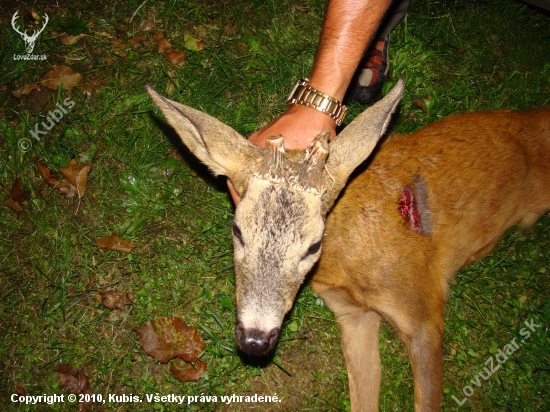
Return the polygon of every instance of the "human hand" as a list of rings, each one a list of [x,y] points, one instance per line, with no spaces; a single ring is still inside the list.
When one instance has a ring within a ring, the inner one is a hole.
[[[273,136],[283,135],[285,149],[305,149],[318,134],[327,129],[331,131],[330,141],[336,137],[336,128],[335,121],[329,116],[315,109],[301,105],[292,105],[279,117],[263,128],[249,136],[249,141],[263,148],[268,137]],[[240,198],[237,194],[229,180],[228,181],[228,187],[232,198],[236,206],[240,202]]]

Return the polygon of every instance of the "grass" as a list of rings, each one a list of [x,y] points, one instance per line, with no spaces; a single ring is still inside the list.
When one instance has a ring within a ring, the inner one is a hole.
[[[50,22],[37,41],[34,54],[47,54],[48,60],[36,62],[13,60],[13,54],[23,54],[23,41],[9,26],[16,5],[1,5],[0,84],[5,97],[0,108],[0,190],[7,199],[16,174],[29,194],[19,217],[5,206],[0,209],[0,398],[6,410],[75,410],[70,404],[23,406],[8,401],[20,381],[27,395],[65,393],[52,368],[65,361],[85,371],[93,393],[184,395],[276,394],[283,402],[268,404],[193,403],[186,410],[282,410],[341,411],[349,408],[346,372],[339,341],[339,332],[331,313],[306,285],[285,324],[276,358],[265,367],[247,364],[237,355],[234,340],[235,309],[231,238],[233,207],[226,192],[224,179],[215,179],[182,149],[183,161],[174,159],[177,137],[153,107],[144,90],[146,82],[172,98],[212,114],[246,135],[260,127],[285,109],[284,99],[296,80],[306,75],[312,62],[324,12],[324,2],[204,1],[120,1],[55,6],[37,1],[33,10],[50,15]],[[444,399],[443,410],[538,411],[549,410],[549,326],[550,217],[546,215],[528,232],[510,230],[492,255],[461,271],[453,282],[451,299],[446,310]],[[397,132],[410,132],[451,114],[484,109],[541,107],[550,104],[550,33],[549,16],[509,0],[492,2],[479,9],[469,9],[461,2],[414,1],[407,17],[391,35],[392,84],[401,76],[408,84],[394,127]],[[208,345],[202,357],[208,363],[207,374],[196,383],[181,383],[170,376],[167,366],[156,362],[140,348],[134,328],[158,316],[178,316],[197,328]],[[380,410],[413,410],[412,379],[406,350],[388,324],[382,330],[383,381]],[[42,181],[30,155],[35,155],[55,171],[72,159],[94,158],[86,192],[81,202],[64,198]],[[180,50],[187,32],[206,43],[203,51],[186,50],[186,62],[181,68],[168,63],[147,32],[148,43],[134,49],[128,45],[125,58],[113,50],[114,38],[127,43],[139,32],[136,26],[149,19]],[[76,89],[51,92],[45,89],[17,100],[8,92],[40,78],[55,64],[65,64],[85,77]],[[508,360],[459,407],[456,401],[488,360],[520,334],[526,320],[541,325]],[[75,107],[38,142],[29,135],[40,115],[47,116],[50,101],[60,102],[70,96]],[[123,311],[104,308],[94,298],[99,290],[126,290],[135,298]],[[98,249],[94,240],[112,233],[131,240],[138,246],[129,254]],[[96,405],[97,410],[177,410],[174,403]],[[51,31],[89,35],[75,45],[62,45]],[[426,115],[411,103],[433,96],[434,107]],[[28,137],[34,145],[24,153],[17,144]],[[352,105],[347,123],[364,108]]]

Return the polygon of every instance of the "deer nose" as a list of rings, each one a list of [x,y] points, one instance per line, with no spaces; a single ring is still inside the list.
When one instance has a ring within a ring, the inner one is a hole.
[[[238,321],[236,329],[236,340],[240,349],[247,354],[255,356],[262,356],[268,354],[275,346],[279,336],[280,328],[275,328],[267,332],[254,328],[246,328]]]

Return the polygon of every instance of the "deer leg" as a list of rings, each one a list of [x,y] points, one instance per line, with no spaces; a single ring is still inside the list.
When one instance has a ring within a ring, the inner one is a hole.
[[[320,294],[335,315],[341,331],[341,338],[348,375],[351,408],[351,412],[364,411],[378,411],[378,403],[381,378],[381,366],[379,348],[379,327],[381,318],[379,314],[373,311],[366,312],[354,304],[336,290],[329,289]]]
[[[442,338],[444,327],[442,306],[441,310],[434,313],[428,320],[422,321],[406,316],[400,318],[390,317],[391,321],[398,329],[402,338],[408,349],[414,380],[414,412],[439,412],[442,399],[443,363]]]

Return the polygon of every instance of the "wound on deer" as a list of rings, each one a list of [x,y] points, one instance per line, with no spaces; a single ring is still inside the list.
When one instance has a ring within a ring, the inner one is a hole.
[[[418,203],[414,192],[412,188],[406,185],[402,190],[400,196],[399,205],[401,214],[404,219],[409,222],[412,230],[416,233],[421,234],[421,214],[419,210]]]

